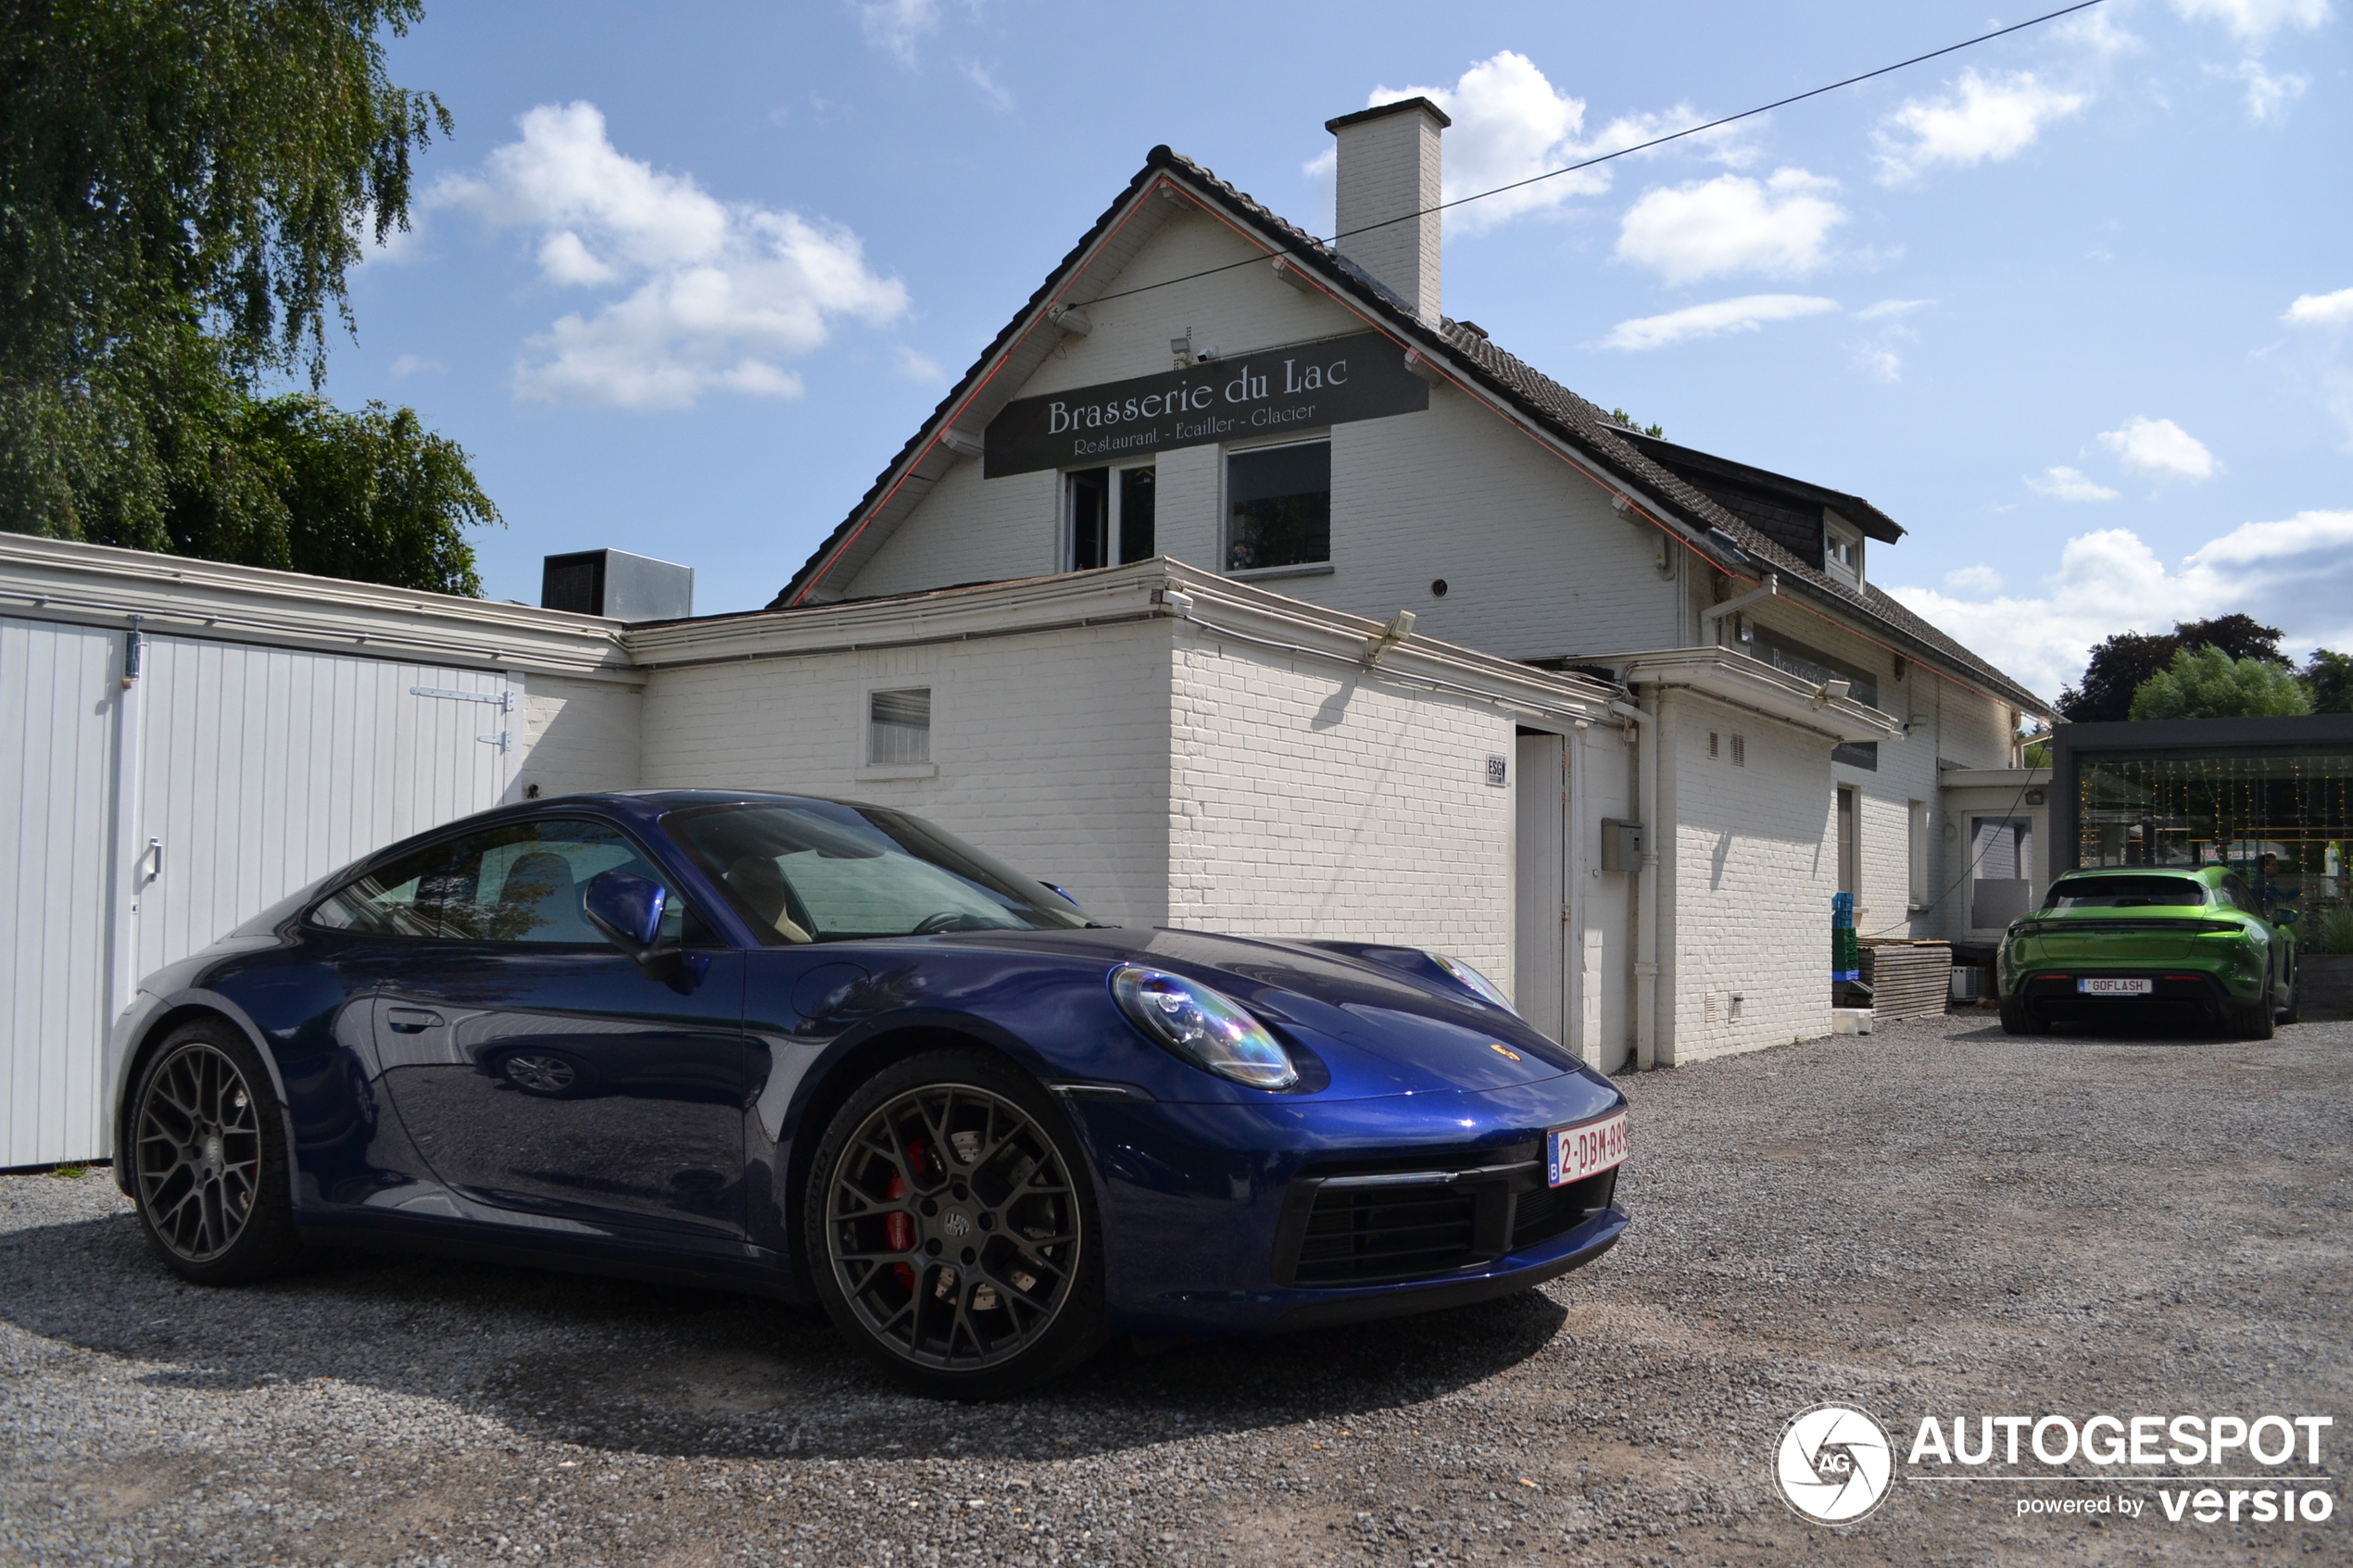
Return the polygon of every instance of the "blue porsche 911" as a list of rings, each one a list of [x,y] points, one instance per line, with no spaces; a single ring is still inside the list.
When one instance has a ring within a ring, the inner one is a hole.
[[[1062,894],[902,812],[816,798],[709,791],[576,796],[495,809],[377,852],[147,979],[110,1039],[118,1176],[165,1264],[200,1284],[248,1282],[291,1265],[305,1246],[406,1248],[815,1297],[842,1333],[917,1388],[963,1399],[1006,1394],[1073,1366],[1114,1333],[1211,1334],[1327,1324],[1437,1308],[1526,1288],[1599,1257],[1628,1223],[1612,1199],[1627,1145],[1624,1097],[1514,1013],[1495,987],[1462,962],[1407,947],[1261,940],[1099,925]]]

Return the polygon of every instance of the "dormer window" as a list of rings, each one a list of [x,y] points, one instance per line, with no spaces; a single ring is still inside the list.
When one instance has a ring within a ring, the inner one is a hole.
[[[1832,575],[1858,586],[1863,583],[1865,541],[1862,533],[1835,513],[1824,509],[1826,567]]]

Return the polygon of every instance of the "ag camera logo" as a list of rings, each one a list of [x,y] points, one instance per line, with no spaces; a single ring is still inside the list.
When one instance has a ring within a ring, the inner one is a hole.
[[[1784,1428],[1776,1455],[1776,1479],[1786,1503],[1803,1518],[1819,1524],[1842,1525],[1858,1523],[1879,1508],[1891,1488],[1894,1453],[1885,1429],[1872,1415],[1857,1407],[1832,1402],[1818,1405],[1793,1417]]]

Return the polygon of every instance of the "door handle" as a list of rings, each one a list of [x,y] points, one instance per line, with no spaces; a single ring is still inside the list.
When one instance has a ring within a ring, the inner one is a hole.
[[[444,1021],[438,1014],[426,1010],[399,1007],[390,1007],[386,1015],[388,1026],[396,1032],[407,1034],[420,1033],[431,1028],[443,1026]]]

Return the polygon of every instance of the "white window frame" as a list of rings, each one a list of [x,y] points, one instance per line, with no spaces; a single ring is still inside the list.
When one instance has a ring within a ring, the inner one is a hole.
[[[1837,514],[1826,508],[1824,514],[1824,549],[1826,570],[1859,586],[1863,583],[1865,574],[1865,536],[1862,531]],[[1840,561],[1837,551],[1843,545],[1851,554],[1851,561]]]
[[[936,777],[937,770],[934,742],[937,711],[938,683],[927,676],[910,676],[871,681],[861,687],[858,727],[860,764],[855,776],[861,780]],[[925,757],[921,759],[880,760],[876,758],[875,709],[875,699],[883,695],[921,692],[925,697],[925,722],[923,730]]]
[[[1331,543],[1328,539],[1326,560],[1235,570],[1225,567],[1230,553],[1230,460],[1233,457],[1313,445],[1334,447],[1328,426],[1319,432],[1276,436],[1223,445],[1218,449],[1216,520],[1216,559],[1221,574],[1241,580],[1330,574],[1335,571],[1330,556]],[[1336,492],[1336,477],[1328,479],[1327,495]]]
[[[1060,520],[1058,571],[1076,571],[1076,521],[1070,480],[1075,473],[1100,468],[1107,470],[1106,524],[1106,556],[1117,556],[1124,502],[1121,477],[1127,470],[1158,468],[1157,455],[1146,458],[1088,465],[1084,468],[1058,470],[1056,488]],[[1161,521],[1155,499],[1155,554],[1166,554],[1160,546]],[[1109,560],[1106,565],[1131,564]]]

